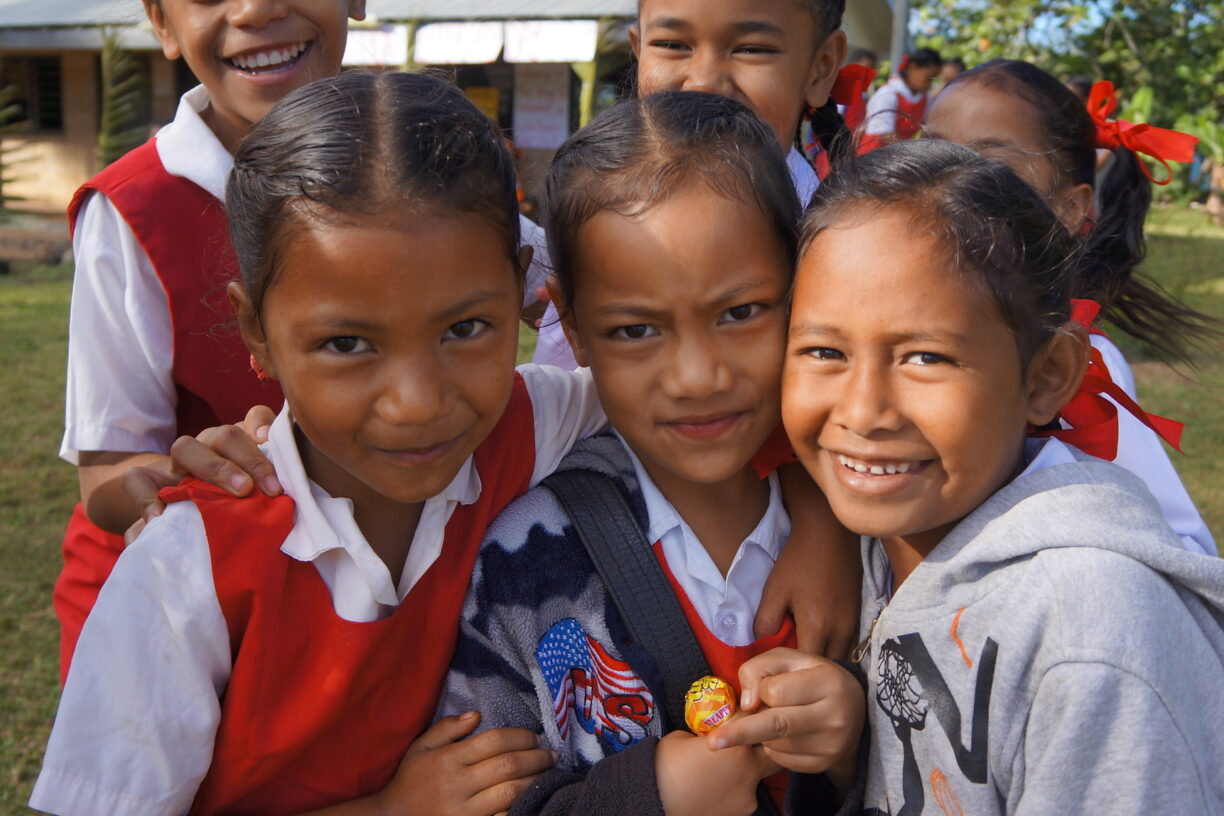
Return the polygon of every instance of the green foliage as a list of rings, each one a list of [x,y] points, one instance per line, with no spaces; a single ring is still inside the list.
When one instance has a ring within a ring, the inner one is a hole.
[[[141,144],[147,138],[148,128],[145,113],[148,90],[148,78],[140,63],[132,53],[122,48],[118,30],[106,27],[102,32],[103,44],[101,52],[101,107],[97,151],[99,166],[106,166]]]
[[[1030,60],[1058,76],[1083,75],[1115,82],[1123,99],[1146,85],[1153,95],[1152,123],[1167,128],[1185,114],[1206,113],[1217,122],[1224,119],[1224,0],[1002,0],[919,0],[914,7],[914,29],[920,44],[935,47],[947,55],[961,54],[971,65],[998,57]]]

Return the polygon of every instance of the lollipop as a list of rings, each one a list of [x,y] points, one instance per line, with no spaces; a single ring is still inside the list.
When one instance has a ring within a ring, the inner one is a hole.
[[[691,731],[700,736],[706,735],[729,718],[736,711],[735,692],[727,682],[715,676],[705,676],[694,682],[685,695],[685,723]]]

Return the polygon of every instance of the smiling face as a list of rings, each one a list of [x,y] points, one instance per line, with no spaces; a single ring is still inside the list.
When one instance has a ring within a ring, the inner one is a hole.
[[[823,107],[846,54],[845,35],[839,30],[823,37],[811,12],[793,0],[645,0],[640,5],[638,25],[630,29],[631,44],[638,59],[638,90],[644,96],[667,90],[697,90],[732,98],[746,105],[772,127],[784,151],[792,147],[803,106]]]
[[[635,218],[604,210],[583,225],[578,234],[580,260],[573,304],[564,323],[579,362],[591,367],[601,401],[612,425],[621,433],[665,495],[675,482],[718,483],[740,475],[779,421],[778,391],[785,332],[784,301],[788,284],[787,260],[772,226],[759,209],[692,185],[692,192],[676,193]]]
[[[783,385],[783,420],[800,459],[823,490],[840,521],[855,532],[885,539],[902,538],[925,553],[930,551],[954,525],[1008,481],[1020,465],[1028,421],[1034,420],[1016,339],[983,286],[954,269],[943,249],[907,210],[895,207],[851,217],[818,235],[801,260],[794,295]]]
[[[196,77],[207,87],[211,103],[204,119],[231,153],[241,136],[282,97],[312,81],[338,74],[346,44],[348,18],[363,19],[366,0],[144,0],[146,12],[168,60],[182,56]]]
[[[392,227],[374,222],[301,226],[285,239],[278,275],[265,297],[258,319],[238,304],[244,337],[266,372],[280,382],[300,431],[302,457],[310,476],[331,494],[359,501],[383,498],[402,503],[417,503],[441,492],[499,419],[508,400],[513,382],[521,285],[498,232],[477,215],[420,215]]]

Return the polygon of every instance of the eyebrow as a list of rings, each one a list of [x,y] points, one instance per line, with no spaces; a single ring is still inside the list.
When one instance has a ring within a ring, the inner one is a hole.
[[[666,310],[662,310],[627,302],[614,302],[601,306],[595,310],[597,315],[629,315],[646,318],[657,318],[667,315]],[[709,308],[734,301],[748,292],[768,284],[769,280],[765,278],[761,278],[719,293],[714,296],[699,302],[699,306],[703,308]]]
[[[468,316],[473,309],[487,303],[499,300],[505,297],[504,293],[493,290],[476,292],[469,297],[430,316],[428,320],[448,323]],[[329,331],[372,332],[386,327],[366,320],[341,316],[333,317],[325,313],[318,316],[311,315],[308,319],[310,323],[324,328]]]
[[[958,345],[968,344],[969,338],[961,333],[940,331],[930,332],[902,332],[890,334],[886,338],[890,345],[915,342],[920,343],[925,342],[946,343]],[[801,323],[792,326],[789,333],[791,337],[800,337],[810,335],[827,335],[838,338],[844,337],[843,333],[835,327],[819,324]]]
[[[434,319],[447,321],[463,317],[472,310],[486,303],[500,300],[505,297],[505,293],[497,290],[485,290],[474,293],[467,298],[445,309],[434,315]]]
[[[783,28],[775,24],[761,20],[745,20],[732,23],[731,28],[738,34],[772,34],[783,36],[787,33]],[[682,18],[670,17],[662,17],[650,22],[646,28],[661,28],[676,31],[686,31],[691,28],[692,24]]]

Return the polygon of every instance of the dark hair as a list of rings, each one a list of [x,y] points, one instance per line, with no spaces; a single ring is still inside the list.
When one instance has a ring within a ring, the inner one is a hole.
[[[1146,252],[1144,226],[1151,201],[1151,183],[1143,173],[1137,157],[1125,147],[1117,149],[1097,195],[1101,207],[1085,243],[1076,297],[1093,299],[1102,305],[1104,317],[1124,332],[1152,346],[1163,357],[1191,361],[1189,347],[1221,338],[1217,321],[1186,306],[1163,289],[1159,284],[1136,271]],[[1028,113],[1039,126],[1060,184],[1096,186],[1096,128],[1081,98],[1046,71],[1025,61],[996,59],[951,79],[947,87],[974,82],[1011,94],[1028,104]]]
[[[903,206],[917,223],[935,235],[955,269],[990,292],[1006,325],[1015,335],[1023,364],[1068,320],[1075,283],[1078,245],[1041,196],[1003,163],[984,158],[969,148],[940,140],[928,139],[891,144],[845,164],[819,188],[802,226],[801,253],[822,232],[856,214]]]
[[[878,55],[873,51],[865,48],[857,47],[850,50],[847,56],[846,64],[856,64],[865,59],[869,59],[874,63],[878,64],[879,60]]]
[[[796,144],[802,149],[802,124],[805,119],[810,125],[814,140],[828,155],[831,163],[854,151],[852,137],[838,108],[837,102],[830,96],[822,107],[816,109],[806,108],[800,122],[800,133],[796,133]],[[793,0],[799,5],[807,9],[818,23],[818,41],[822,42],[832,33],[841,27],[845,10],[845,0]],[[866,51],[875,59],[875,55]]]
[[[916,68],[928,68],[933,67],[938,68],[942,67],[944,61],[939,53],[933,49],[929,48],[920,48],[908,54],[904,59],[906,69],[911,67]]]
[[[745,106],[724,96],[692,91],[669,91],[618,103],[568,139],[558,151],[550,168],[541,205],[555,278],[567,304],[572,303],[579,269],[578,235],[582,225],[603,210],[630,216],[640,215],[675,192],[702,185],[718,196],[755,204],[776,231],[792,271],[797,252],[797,223],[801,210],[788,169],[772,130]]]
[[[952,66],[956,68],[961,72],[965,71],[967,66],[962,58],[958,57],[953,57],[943,62],[945,66]]]
[[[1091,94],[1091,90],[1094,83],[1090,77],[1080,75],[1071,77],[1065,83],[1072,92],[1079,96],[1085,104]]]
[[[439,210],[478,214],[501,234],[505,251],[518,270],[519,223],[513,164],[498,128],[472,105],[457,88],[439,79],[419,74],[350,72],[311,83],[283,98],[254,126],[239,147],[226,189],[226,209],[243,283],[257,312],[277,273],[278,255],[306,219],[337,219],[375,217],[392,222]]]

